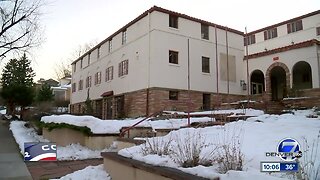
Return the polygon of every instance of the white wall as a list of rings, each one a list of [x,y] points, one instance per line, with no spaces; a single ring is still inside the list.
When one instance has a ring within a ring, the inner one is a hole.
[[[92,80],[91,82],[90,95],[89,95],[91,99],[99,99],[104,92],[113,91],[115,95],[136,90],[147,88],[147,69],[146,69],[148,62],[148,27],[148,17],[145,17],[127,29],[127,43],[122,46],[122,34],[121,32],[112,39],[112,50],[109,54],[108,49],[109,43],[108,41],[101,46],[100,51],[100,58],[97,60],[97,50],[94,50],[91,54],[91,62],[90,66],[87,66],[87,55],[83,61],[83,67],[80,71],[80,61],[76,63],[77,68],[75,73],[72,76],[72,82],[77,84],[77,90],[71,96],[71,104],[85,101],[87,97],[86,78],[87,76],[91,76]],[[118,78],[118,65],[121,61],[129,59],[129,69],[128,74]],[[112,66],[113,66],[113,80],[106,82],[105,79],[105,74],[106,68]],[[94,85],[95,73],[101,71],[101,84]],[[81,78],[83,81],[83,90],[78,91],[79,81]]]
[[[290,80],[290,87],[292,87],[292,73],[293,67],[297,62],[301,61],[305,61],[309,63],[311,67],[312,71],[312,80],[313,88],[319,88],[319,80],[318,73],[320,70],[318,67],[318,64],[316,54],[316,46],[311,46],[313,47],[302,48],[288,51],[272,55],[266,56],[261,57],[253,59],[249,59],[249,72],[250,76],[251,74],[254,70],[259,69],[264,73],[264,77],[266,76],[266,72],[269,66],[276,62],[281,62],[285,64],[288,68],[290,72],[291,79]],[[279,57],[279,61],[273,61],[273,57]]]
[[[210,92],[217,92],[216,87],[216,68],[215,31],[215,27],[209,27],[209,40],[205,40],[201,39],[201,23],[192,21],[179,17],[178,24],[178,29],[169,27],[169,15],[161,12],[153,12],[151,16],[152,20],[151,45],[150,87],[158,87],[178,89],[187,89],[188,63],[188,56],[187,43],[189,38],[190,72],[190,78],[191,90]],[[229,81],[230,89],[229,93],[236,94],[240,94],[244,93],[241,89],[239,83],[243,73],[241,68],[243,61],[243,36],[234,33],[228,32],[229,55],[233,55],[236,56],[236,64],[237,70],[236,75],[237,79],[235,83]],[[225,30],[218,29],[218,59],[220,52],[226,53],[226,34]],[[179,65],[169,63],[169,50],[179,51]],[[209,57],[210,59],[210,73],[202,73],[202,56]],[[219,80],[219,93],[227,93],[227,82]]]
[[[287,31],[287,24],[282,25],[278,27],[277,28],[278,37],[272,39],[264,40],[264,33],[263,31],[255,34],[256,38],[256,43],[254,44],[249,45],[248,48],[249,54],[252,54],[265,51],[265,49],[269,50],[274,49],[280,47],[287,46],[292,44],[292,42],[296,44],[296,43],[303,42],[308,40],[315,39],[320,40],[320,36],[316,36],[316,27],[320,27],[320,14],[318,14],[313,16],[302,19],[303,29],[303,30],[295,32],[288,34]]]

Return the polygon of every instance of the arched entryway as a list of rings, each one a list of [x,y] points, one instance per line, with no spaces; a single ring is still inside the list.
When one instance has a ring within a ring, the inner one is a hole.
[[[268,69],[266,73],[266,82],[267,86],[266,89],[268,93],[271,93],[272,100],[280,100],[285,97],[287,97],[287,94],[290,87],[290,73],[288,68],[284,63],[276,62],[277,63],[273,63]]]
[[[264,77],[264,75],[262,71],[260,70],[254,70],[251,74],[250,79],[251,87],[250,85],[251,89],[251,94],[262,94],[265,88]]]
[[[292,73],[292,79],[293,83],[292,87],[295,89],[305,89],[312,88],[312,77],[311,68],[310,64],[304,61],[299,61],[293,66]]]

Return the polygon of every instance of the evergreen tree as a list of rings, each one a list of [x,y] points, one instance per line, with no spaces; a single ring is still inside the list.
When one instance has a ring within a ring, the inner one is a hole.
[[[37,96],[36,100],[39,102],[50,102],[54,100],[54,97],[53,92],[50,86],[51,85],[49,85],[46,83],[42,85],[41,88],[38,93]]]
[[[31,61],[26,57],[25,53],[19,60],[15,59],[11,59],[6,65],[3,71],[1,79],[2,87],[1,95],[5,101],[7,105],[7,113],[11,115],[15,113],[14,111],[16,106],[21,106],[21,110],[23,111],[25,107],[33,103],[34,95],[33,78],[35,75],[31,66]]]

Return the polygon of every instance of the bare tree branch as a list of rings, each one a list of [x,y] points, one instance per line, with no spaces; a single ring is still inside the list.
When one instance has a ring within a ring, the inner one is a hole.
[[[41,38],[39,38],[41,35],[39,25],[40,8],[44,5],[42,0],[7,0],[5,1],[0,1],[0,17],[1,15],[0,24],[0,61],[7,55],[11,53],[24,52],[33,47],[37,45],[41,42]]]

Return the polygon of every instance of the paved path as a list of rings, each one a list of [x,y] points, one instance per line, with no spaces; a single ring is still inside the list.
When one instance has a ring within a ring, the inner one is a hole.
[[[102,158],[100,159],[90,159],[84,160],[70,161],[66,161],[46,162],[28,162],[26,163],[29,170],[34,180],[35,179],[43,179],[58,178],[84,168],[91,165],[94,166],[98,165],[103,164],[103,160]]]
[[[0,120],[0,179],[17,180],[23,179],[26,180],[32,179],[30,174],[24,161],[19,148],[15,141],[11,132],[9,129],[9,122],[3,121],[5,120]]]

